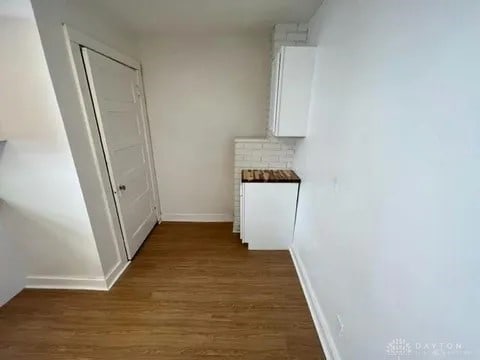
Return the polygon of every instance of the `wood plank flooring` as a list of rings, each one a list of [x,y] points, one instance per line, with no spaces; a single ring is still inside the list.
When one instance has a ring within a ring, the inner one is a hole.
[[[0,310],[0,359],[33,359],[37,360],[76,359],[159,359],[164,360],[229,359],[316,360],[325,359],[288,251],[248,251],[231,231],[232,223],[163,223],[155,228],[125,273],[109,292],[52,290],[24,290]]]

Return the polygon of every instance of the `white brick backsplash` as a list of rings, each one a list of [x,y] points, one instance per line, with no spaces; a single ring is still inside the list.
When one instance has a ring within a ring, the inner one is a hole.
[[[278,157],[278,159],[274,160],[276,159],[272,159],[269,161],[279,161],[283,163],[287,163],[293,161],[293,157],[287,156],[283,156],[285,157]]]
[[[267,144],[263,144],[262,148],[265,149],[271,149],[280,150],[282,147],[282,145],[278,143],[265,143]]]
[[[262,153],[262,157],[269,156],[281,156],[286,155],[286,152],[282,150],[273,149],[275,150],[268,149],[264,149]]]
[[[252,151],[251,151],[250,155],[252,156],[256,156],[260,157],[266,153],[262,150],[254,150]]]
[[[250,143],[245,143],[244,146],[245,149],[261,149],[262,147],[262,143],[254,143],[248,142]]]
[[[275,161],[279,161],[279,156],[273,156],[269,155],[271,156],[263,156],[262,155],[261,160],[266,162]]]
[[[252,161],[249,166],[253,168],[257,168],[261,169],[265,167],[265,162],[260,160],[261,161]]]
[[[292,150],[296,149],[295,148],[295,145],[289,144],[281,144],[281,149],[285,151]]]
[[[268,165],[270,168],[274,168],[281,169],[287,168],[287,163],[281,162],[269,162]]]
[[[281,138],[269,137],[271,138],[247,139],[235,139],[235,153],[234,176],[234,232],[238,232],[239,228],[240,214],[239,216],[240,204],[239,192],[241,183],[241,170],[249,168],[266,169],[281,169],[292,168],[296,141],[288,138]]]
[[[300,23],[302,24],[298,24],[298,28],[297,30],[301,32],[303,31],[308,32],[309,28],[308,29],[308,24],[306,23]]]
[[[286,41],[287,39],[287,33],[285,32],[274,32],[273,39],[275,41]]]
[[[283,33],[294,32],[298,31],[298,24],[296,23],[289,23],[287,24],[276,24],[274,28],[274,33]]]
[[[256,155],[245,155],[244,158],[245,161],[256,162],[257,162],[262,160],[262,156]]]
[[[297,41],[295,40],[286,39],[281,41],[281,45],[289,45],[294,46],[292,45],[297,45],[298,39]]]
[[[286,40],[289,41],[306,41],[307,39],[307,32],[296,32],[292,33],[287,33],[287,37]]]
[[[235,151],[235,155],[250,155],[252,151],[249,149],[241,148],[237,148],[236,146]]]
[[[272,57],[274,57],[278,50],[280,46],[285,45],[303,45],[307,43],[308,37],[308,24],[295,24],[278,24],[274,26],[272,37]]]

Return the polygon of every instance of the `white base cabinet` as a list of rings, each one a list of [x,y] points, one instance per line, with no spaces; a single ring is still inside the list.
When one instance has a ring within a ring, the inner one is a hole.
[[[241,185],[240,196],[241,217],[240,236],[243,243],[248,243],[249,250],[285,250],[290,248],[293,239],[299,183],[268,183],[244,182]]]

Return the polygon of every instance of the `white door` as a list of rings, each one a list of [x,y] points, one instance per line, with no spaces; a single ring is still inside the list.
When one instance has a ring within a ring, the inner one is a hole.
[[[157,222],[151,172],[147,156],[147,125],[141,106],[140,76],[139,71],[86,48],[82,48],[82,52],[98,125],[115,200],[128,257],[132,258]]]

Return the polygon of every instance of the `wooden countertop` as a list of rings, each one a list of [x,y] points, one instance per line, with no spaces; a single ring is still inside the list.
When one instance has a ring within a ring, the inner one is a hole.
[[[264,183],[300,183],[301,181],[297,174],[292,170],[273,170],[247,169],[242,171],[242,182]]]

